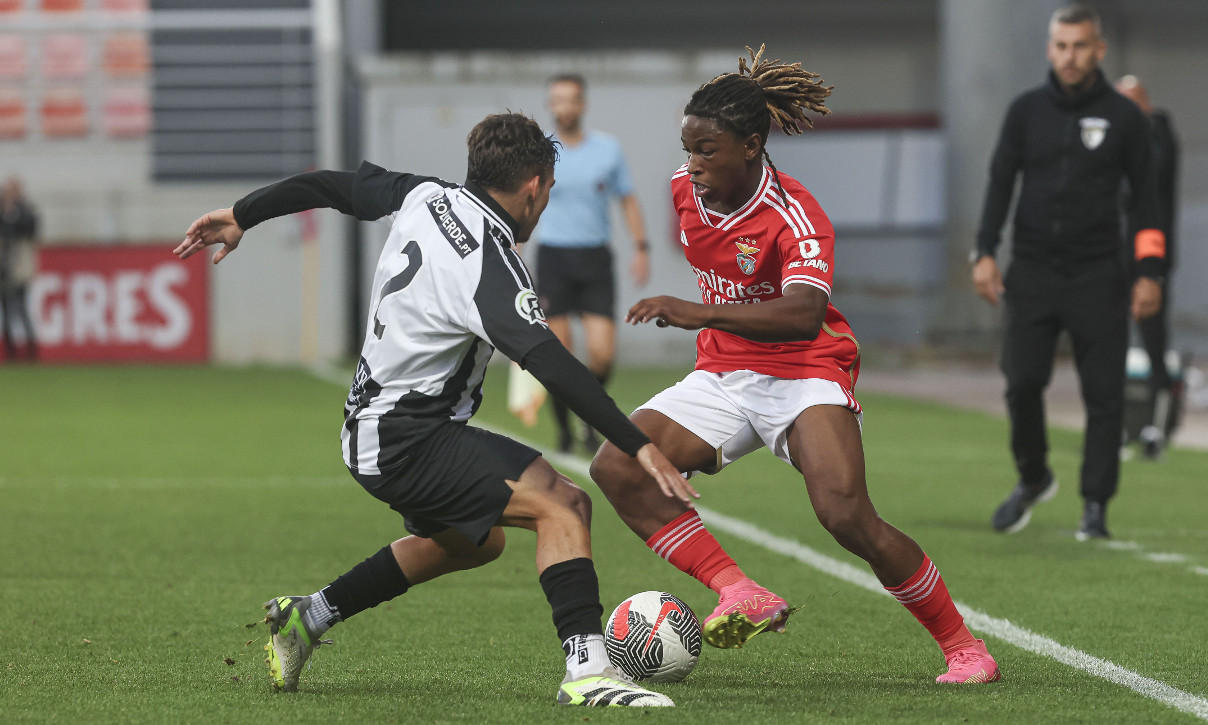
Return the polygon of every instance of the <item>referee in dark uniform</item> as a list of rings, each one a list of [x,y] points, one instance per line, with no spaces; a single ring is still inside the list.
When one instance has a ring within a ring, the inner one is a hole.
[[[1160,305],[1165,271],[1165,238],[1158,225],[1147,122],[1139,107],[1113,90],[1098,67],[1106,51],[1097,11],[1077,3],[1055,11],[1049,26],[1048,57],[1052,67],[1046,83],[1015,98],[1009,109],[994,153],[973,263],[973,280],[978,293],[992,304],[1005,300],[1006,326],[1001,365],[1007,381],[1006,398],[1011,424],[1011,445],[1020,482],[993,514],[994,529],[1012,534],[1027,525],[1033,504],[1052,498],[1058,483],[1048,465],[1043,393],[1051,378],[1057,338],[1062,329],[1070,333],[1087,416],[1080,486],[1085,505],[1077,539],[1107,538],[1106,504],[1117,490],[1129,314],[1140,320],[1155,313]],[[1132,286],[1121,259],[1121,191],[1126,180],[1140,225],[1134,239],[1137,277]],[[994,258],[1017,178],[1022,171],[1022,184],[1014,218],[1013,258],[1004,281]]]

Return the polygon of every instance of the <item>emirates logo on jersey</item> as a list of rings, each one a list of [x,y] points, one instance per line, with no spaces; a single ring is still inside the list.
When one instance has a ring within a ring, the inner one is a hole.
[[[740,269],[743,273],[749,275],[754,272],[756,261],[754,255],[761,250],[755,246],[756,242],[755,240],[740,237],[735,243],[739,251],[736,257],[737,262]]]

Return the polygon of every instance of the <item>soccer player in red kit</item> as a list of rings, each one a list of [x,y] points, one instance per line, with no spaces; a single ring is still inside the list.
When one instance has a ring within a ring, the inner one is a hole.
[[[828,113],[823,101],[832,89],[799,65],[766,60],[762,50],[739,62],[739,73],[724,74],[699,87],[685,108],[680,135],[689,161],[672,176],[672,194],[681,229],[681,248],[699,280],[701,304],[666,296],[642,299],[629,310],[627,321],[698,330],[696,370],[640,407],[631,418],[682,472],[712,473],[764,445],[803,474],[809,499],[820,522],[843,547],[864,559],[880,581],[934,636],[949,668],[937,682],[979,683],[999,680],[999,668],[983,643],[969,632],[934,564],[914,541],[879,517],[868,497],[861,439],[861,407],[852,393],[859,373],[859,346],[844,316],[830,303],[834,258],[832,225],[810,193],[796,180],[775,170],[765,146],[773,118],[787,134],[811,125],[804,111]],[[651,485],[650,475],[612,444],[604,444],[592,463],[591,474],[623,519],[657,553],[719,594],[719,605],[703,624],[705,641],[718,648],[738,647],[763,630],[782,631],[792,611],[784,600],[747,577],[704,526],[690,502],[694,489],[673,497]]]

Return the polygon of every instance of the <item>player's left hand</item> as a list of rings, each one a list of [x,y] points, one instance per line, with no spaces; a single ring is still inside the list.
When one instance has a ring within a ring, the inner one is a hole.
[[[214,255],[212,260],[215,265],[237,248],[244,233],[235,220],[232,207],[213,211],[200,217],[192,223],[186,233],[185,238],[172,252],[182,259],[186,259],[207,246],[218,244],[223,245]]]
[[[1137,279],[1132,290],[1131,303],[1131,313],[1134,320],[1142,320],[1155,314],[1161,309],[1163,293],[1161,285],[1154,279],[1142,276]]]
[[[704,305],[669,296],[658,296],[641,300],[631,307],[626,316],[625,321],[633,325],[654,320],[659,327],[671,326],[691,330],[699,329],[705,326],[707,322],[706,310]]]
[[[680,472],[663,454],[653,443],[648,443],[638,450],[636,457],[646,471],[654,478],[664,495],[670,498],[676,498],[686,504],[689,508],[693,508],[692,500],[701,496]]]

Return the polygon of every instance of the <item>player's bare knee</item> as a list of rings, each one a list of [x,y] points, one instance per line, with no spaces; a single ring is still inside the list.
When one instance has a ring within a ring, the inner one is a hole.
[[[585,525],[589,525],[592,517],[592,501],[589,494],[568,479],[562,477],[558,486],[558,501],[564,508]]]
[[[861,548],[861,544],[866,538],[866,516],[858,502],[853,499],[839,499],[828,503],[825,507],[820,507],[816,512],[819,521],[838,543],[846,549],[854,551]]]
[[[620,491],[635,483],[634,478],[640,478],[643,474],[639,467],[634,465],[634,459],[626,454],[611,443],[606,442],[596,454],[589,468],[589,474],[592,479],[611,499],[614,492]]]

